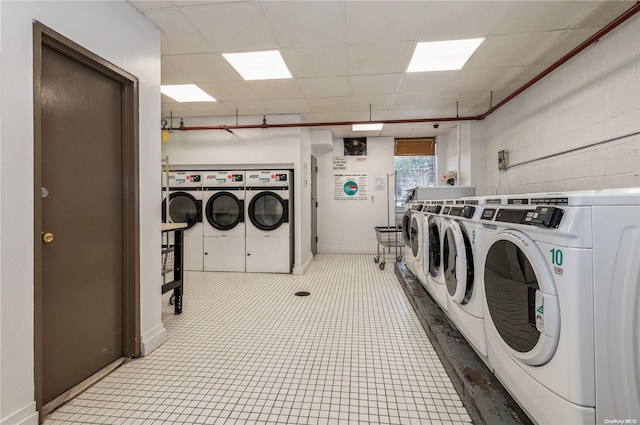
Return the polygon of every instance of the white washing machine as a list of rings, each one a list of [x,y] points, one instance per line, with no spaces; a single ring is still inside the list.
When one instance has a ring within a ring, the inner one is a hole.
[[[417,244],[417,238],[414,234],[418,232],[417,217],[423,207],[423,202],[414,201],[409,203],[406,205],[402,220],[402,236],[405,247],[405,261],[407,270],[413,275],[417,277],[416,260],[413,244]]]
[[[203,172],[204,238],[204,271],[223,271],[244,272],[246,252],[245,245],[245,171],[213,171]]]
[[[425,258],[426,283],[427,290],[442,310],[446,313],[448,308],[447,301],[447,292],[444,274],[443,259],[443,241],[445,217],[450,209],[450,204],[454,201],[442,200],[433,201],[427,206],[425,237],[424,244],[429,249],[425,249],[424,253],[428,255],[428,262]]]
[[[484,295],[482,277],[482,225],[480,220],[486,200],[484,197],[460,199],[448,209],[448,213],[443,222],[443,238],[442,247],[443,269],[447,300],[447,311],[451,320],[483,361],[489,366],[487,354],[484,318]]]
[[[246,179],[245,205],[246,211],[246,272],[255,272],[291,273],[293,262],[293,202],[292,198],[293,190],[292,172],[288,170],[246,170]]]
[[[424,246],[425,232],[424,219],[427,206],[424,201],[418,201],[416,210],[413,212],[411,220],[410,245],[411,248],[409,253],[413,258],[414,267],[415,271],[414,275],[421,284],[426,287],[426,277],[424,264]]]
[[[169,223],[186,223],[187,227],[184,231],[184,270],[203,271],[203,238],[202,205],[203,194],[202,187],[202,173],[193,171],[175,171],[169,173],[169,203],[167,209],[167,198],[163,199],[162,210],[162,218],[165,223],[167,211],[169,215]]]
[[[527,195],[507,198],[507,205],[497,207],[494,218],[484,220],[483,242],[485,299],[485,320],[489,361],[499,379],[535,423],[600,424],[615,420],[637,419],[640,411],[640,267],[640,187],[639,189]]]

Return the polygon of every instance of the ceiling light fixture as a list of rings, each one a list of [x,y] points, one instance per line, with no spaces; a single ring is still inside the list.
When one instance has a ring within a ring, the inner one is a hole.
[[[217,100],[211,96],[194,84],[182,84],[178,85],[161,85],[161,92],[166,95],[179,102],[214,102]]]
[[[278,50],[265,51],[238,53],[231,53],[223,54],[223,56],[243,78],[245,80],[263,80],[293,78]]]
[[[443,71],[448,70],[458,70],[462,68],[467,61],[484,40],[484,38],[475,38],[477,39],[456,40],[432,42],[424,42],[418,43],[415,50],[407,71],[408,72]]]
[[[369,123],[365,124],[353,124],[352,127],[352,131],[377,131],[382,130],[383,126],[383,123]]]

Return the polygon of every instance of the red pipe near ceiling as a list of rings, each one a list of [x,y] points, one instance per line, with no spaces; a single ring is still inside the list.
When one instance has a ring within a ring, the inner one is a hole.
[[[478,116],[468,117],[419,118],[415,119],[389,120],[324,122],[308,123],[270,124],[266,123],[266,117],[262,124],[236,125],[202,126],[172,128],[172,130],[181,130],[185,131],[194,130],[224,130],[228,131],[236,129],[256,129],[304,127],[331,127],[374,123],[391,124],[418,123],[441,122],[476,121],[485,119],[488,116],[549,74],[574,57],[585,49],[616,28],[640,11],[640,0],[637,0],[635,4],[622,14],[551,65],[522,86],[513,92],[496,105],[492,107],[483,114]]]

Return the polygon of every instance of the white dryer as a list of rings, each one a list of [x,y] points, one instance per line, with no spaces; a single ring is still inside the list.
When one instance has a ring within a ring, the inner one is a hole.
[[[166,196],[163,201],[162,208],[162,218],[165,223],[167,211],[169,215],[169,223],[186,223],[187,227],[184,231],[184,270],[203,271],[203,238],[202,205],[203,194],[202,189],[202,173],[193,171],[175,171],[168,174],[169,184],[168,207]]]
[[[204,271],[225,271],[244,272],[246,252],[245,245],[245,171],[213,171],[203,172],[204,238]]]
[[[640,407],[640,314],[638,307],[640,296],[640,189],[544,194],[508,197],[507,204],[497,208],[494,217],[484,221],[483,245],[485,298],[485,319],[488,357],[496,375],[534,422],[541,424],[553,423],[602,424],[608,420],[637,418]]]
[[[288,170],[246,170],[246,197],[245,201],[246,215],[246,272],[254,272],[291,273],[293,262],[293,189],[292,172]]]
[[[482,225],[480,220],[485,202],[485,198],[462,198],[448,209],[448,215],[444,218],[442,247],[443,257],[443,269],[447,300],[447,311],[451,320],[480,357],[488,366],[484,318],[484,295],[482,277]]]

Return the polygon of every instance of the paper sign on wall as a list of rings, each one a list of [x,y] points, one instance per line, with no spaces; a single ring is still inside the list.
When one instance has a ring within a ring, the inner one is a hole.
[[[341,169],[347,169],[347,163],[346,156],[333,156],[333,168],[334,170]]]
[[[367,200],[367,174],[334,174],[334,200],[357,200],[362,201]]]

